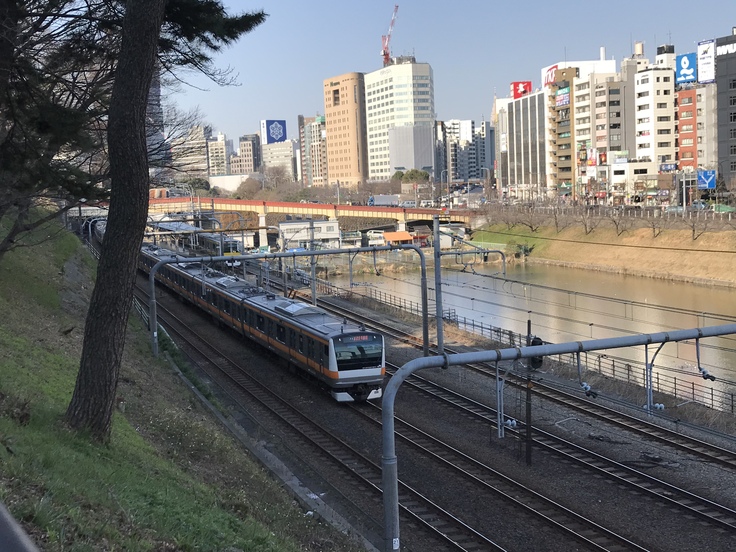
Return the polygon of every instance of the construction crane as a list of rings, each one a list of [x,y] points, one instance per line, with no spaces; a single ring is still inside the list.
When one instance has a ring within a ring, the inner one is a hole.
[[[382,47],[381,54],[383,58],[383,63],[384,67],[389,65],[391,60],[390,48],[389,48],[391,37],[399,6],[395,5],[392,16],[389,28],[387,34],[382,36]]]

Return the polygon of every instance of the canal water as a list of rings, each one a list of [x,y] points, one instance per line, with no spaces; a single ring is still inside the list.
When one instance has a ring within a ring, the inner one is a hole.
[[[459,265],[442,269],[442,302],[444,311],[452,310],[459,317],[525,334],[530,319],[533,334],[548,342],[558,343],[735,323],[734,291],[726,288],[545,265],[529,264],[510,266],[505,276],[498,273],[498,265],[476,264],[470,267]],[[700,365],[718,378],[718,387],[736,385],[736,335],[700,340]],[[419,271],[399,274],[363,274],[353,280],[355,292],[362,287],[378,287],[382,292],[419,303],[421,296]],[[696,342],[667,343],[656,357],[655,366],[689,376],[703,383],[697,368]],[[626,360],[644,363],[644,347],[617,350],[614,355]],[[428,282],[431,315],[435,312],[435,276],[430,270]],[[331,277],[331,282],[341,287],[350,288],[349,276]]]

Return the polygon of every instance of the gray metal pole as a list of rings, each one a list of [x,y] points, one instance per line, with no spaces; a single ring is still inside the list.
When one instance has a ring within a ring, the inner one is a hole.
[[[435,297],[436,313],[437,335],[437,346],[439,355],[444,355],[443,319],[442,294],[441,287],[442,282],[441,273],[440,237],[439,224],[439,217],[434,214],[433,219],[434,248],[433,246],[435,275]]]
[[[500,375],[498,362],[495,363],[496,379],[496,392],[497,426],[498,438],[504,438],[505,434],[504,427],[504,396],[503,394],[504,382]]]
[[[311,260],[311,286],[312,304],[316,305],[317,301],[316,290],[316,257],[312,255]],[[311,252],[315,249],[314,244],[314,222],[310,220],[310,246],[309,248]]]

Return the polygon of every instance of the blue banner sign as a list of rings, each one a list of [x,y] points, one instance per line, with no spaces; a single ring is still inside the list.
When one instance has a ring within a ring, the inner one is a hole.
[[[676,84],[679,84],[696,81],[697,77],[696,66],[697,68],[697,54],[694,52],[690,53],[678,55],[676,59]]]

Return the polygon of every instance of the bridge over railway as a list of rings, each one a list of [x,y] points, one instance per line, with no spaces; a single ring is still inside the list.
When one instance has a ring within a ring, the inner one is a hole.
[[[460,209],[406,208],[305,203],[243,200],[216,198],[198,198],[179,197],[175,198],[150,198],[149,215],[154,217],[159,214],[203,210],[222,212],[248,212],[263,216],[270,214],[300,215],[304,218],[325,218],[359,217],[369,219],[394,219],[399,223],[409,223],[413,225],[422,222],[431,226],[433,215],[439,215],[449,223],[458,223],[467,228],[474,229],[484,223],[484,218],[472,210]]]

